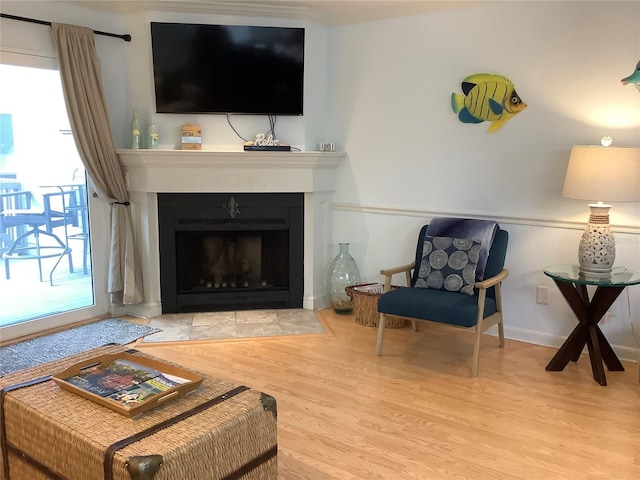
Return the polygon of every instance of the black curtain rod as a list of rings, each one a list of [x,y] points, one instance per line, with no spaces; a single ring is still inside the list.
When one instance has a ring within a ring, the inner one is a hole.
[[[10,14],[0,13],[0,17],[5,18],[32,23],[44,25],[51,26],[51,22],[11,15]],[[121,35],[112,33],[93,30],[94,34],[112,37],[121,39],[127,42],[131,42],[131,35],[127,34]]]

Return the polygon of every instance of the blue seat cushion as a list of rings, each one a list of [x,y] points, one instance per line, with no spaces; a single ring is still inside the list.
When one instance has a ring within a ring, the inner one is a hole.
[[[378,312],[395,315],[466,327],[475,326],[477,319],[478,295],[462,295],[457,292],[451,292],[439,290],[420,288],[404,287],[384,293],[378,300]],[[496,312],[496,304],[494,299],[487,296],[484,311],[484,319]]]

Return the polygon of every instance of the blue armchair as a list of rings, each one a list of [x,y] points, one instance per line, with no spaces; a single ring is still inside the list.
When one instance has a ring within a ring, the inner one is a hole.
[[[376,354],[381,355],[386,315],[392,315],[411,319],[413,331],[417,331],[416,320],[429,321],[465,328],[475,327],[475,343],[471,376],[477,377],[481,334],[493,325],[498,325],[499,346],[504,348],[504,335],[501,296],[501,285],[508,275],[508,270],[504,268],[509,233],[496,226],[491,244],[486,249],[484,270],[479,278],[476,274],[476,265],[469,258],[477,258],[481,242],[429,236],[426,224],[420,231],[415,260],[412,264],[380,271],[385,277],[384,292],[377,303],[380,316]],[[391,288],[393,274],[405,274],[407,288]],[[452,265],[461,268],[458,275],[450,275],[451,271],[445,271]],[[430,266],[445,267],[443,271],[434,271]],[[456,257],[465,259],[456,265]],[[438,262],[443,256],[445,260],[440,266]]]

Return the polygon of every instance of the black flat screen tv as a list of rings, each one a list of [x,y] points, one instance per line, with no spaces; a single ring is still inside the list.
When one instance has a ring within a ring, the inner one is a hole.
[[[167,23],[151,22],[151,34],[156,104],[156,113],[194,113],[288,115],[303,115],[304,57],[305,28]]]

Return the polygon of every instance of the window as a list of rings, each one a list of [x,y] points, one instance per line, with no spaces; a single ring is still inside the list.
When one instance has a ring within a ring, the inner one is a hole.
[[[106,299],[94,299],[94,292],[107,290],[94,288],[94,270],[91,259],[90,224],[91,197],[87,195],[84,170],[73,140],[66,111],[59,74],[56,70],[8,65],[0,65],[0,199],[0,249],[3,266],[8,265],[0,274],[0,326],[3,340],[99,315],[106,312]]]

